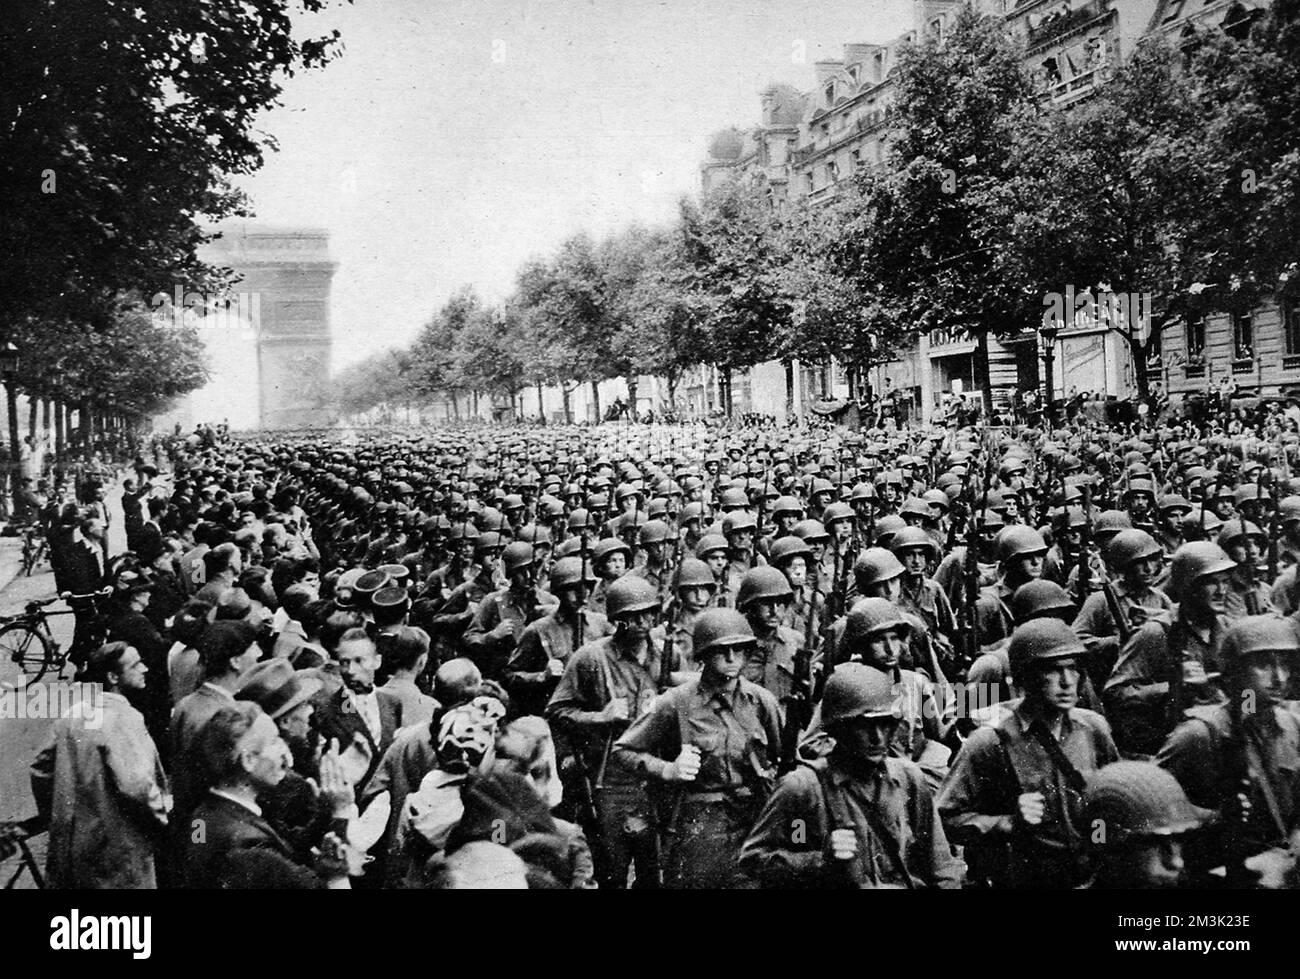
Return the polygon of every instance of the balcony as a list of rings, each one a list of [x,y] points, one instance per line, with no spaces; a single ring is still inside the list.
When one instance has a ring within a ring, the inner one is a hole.
[[[1062,15],[1057,16],[1049,15],[1037,27],[1029,29],[1027,36],[1027,47],[1033,48],[1044,44],[1060,36],[1068,33],[1108,12],[1110,0],[1089,0],[1091,1]]]

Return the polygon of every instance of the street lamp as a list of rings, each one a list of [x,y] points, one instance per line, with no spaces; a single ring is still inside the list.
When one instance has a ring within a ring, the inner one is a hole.
[[[1054,382],[1053,369],[1055,353],[1055,343],[1060,331],[1054,320],[1042,324],[1039,331],[1044,343],[1043,357],[1046,393],[1046,398],[1044,408],[1044,416],[1049,430],[1055,426],[1054,401]]]
[[[11,342],[6,342],[3,348],[0,348],[0,374],[3,378],[6,385],[11,381],[18,371],[20,361],[18,348]]]

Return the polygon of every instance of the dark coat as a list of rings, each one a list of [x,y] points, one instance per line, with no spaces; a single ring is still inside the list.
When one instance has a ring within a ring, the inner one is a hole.
[[[325,886],[314,871],[298,861],[289,845],[265,818],[226,798],[209,794],[194,809],[188,822],[190,830],[184,837],[181,859],[184,886],[191,889],[316,889]]]

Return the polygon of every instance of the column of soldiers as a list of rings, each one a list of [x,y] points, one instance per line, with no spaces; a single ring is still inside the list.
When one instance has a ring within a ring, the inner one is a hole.
[[[1230,444],[1176,429],[1136,434],[1105,429],[927,429],[901,434],[629,426],[502,434],[489,446],[456,432],[398,433],[345,446],[317,438],[235,440],[179,458],[169,518],[182,522],[233,494],[251,493],[310,531],[320,556],[322,617],[346,611],[372,635],[415,630],[429,653],[412,679],[439,702],[428,731],[438,741],[450,676],[469,675],[502,706],[495,736],[524,721],[541,725],[553,742],[556,819],[590,850],[590,882],[603,887],[868,887],[1291,886],[1300,811],[1300,711],[1292,673],[1300,648],[1296,563],[1300,556],[1300,478],[1292,477],[1296,438]],[[394,836],[418,833],[429,809],[389,798],[388,830],[369,846],[393,881]],[[411,750],[400,737],[372,760],[371,772],[403,771],[411,792],[442,770],[432,747],[412,770]],[[340,662],[337,642],[321,656],[325,675]],[[357,789],[362,820],[375,795]],[[459,838],[426,832],[436,849]]]

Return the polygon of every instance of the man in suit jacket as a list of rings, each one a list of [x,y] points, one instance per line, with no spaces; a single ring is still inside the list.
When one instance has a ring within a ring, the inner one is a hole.
[[[300,862],[287,842],[264,817],[256,797],[275,788],[290,768],[290,751],[270,717],[253,702],[238,702],[223,707],[208,720],[200,740],[205,763],[213,774],[213,785],[191,813],[191,831],[180,836],[182,877],[185,887],[203,889],[286,889],[349,888],[348,867],[337,836],[327,836],[322,859],[313,866]]]
[[[234,693],[239,689],[241,676],[257,662],[260,656],[255,630],[245,622],[223,621],[210,624],[196,643],[205,672],[205,681],[199,688],[176,705],[170,723],[171,759],[175,785],[174,825],[183,826],[189,809],[197,803],[209,782],[198,747],[200,735],[209,720],[224,706],[234,703]]]
[[[106,572],[104,554],[100,543],[106,530],[102,519],[94,515],[87,515],[82,517],[62,555],[58,587],[75,595],[88,596],[103,587]],[[74,612],[74,638],[69,653],[69,660],[80,668],[92,651],[98,614],[94,598],[74,598],[69,602]]]
[[[404,725],[401,701],[390,693],[375,686],[375,676],[381,661],[374,642],[362,627],[356,627],[347,631],[340,639],[336,655],[344,686],[321,706],[316,717],[316,726],[326,743],[331,739],[337,739],[341,751],[346,751],[359,734],[369,750],[369,762],[364,774],[356,783],[358,800],[394,737],[396,730]]]

